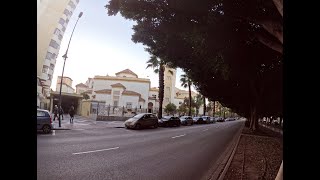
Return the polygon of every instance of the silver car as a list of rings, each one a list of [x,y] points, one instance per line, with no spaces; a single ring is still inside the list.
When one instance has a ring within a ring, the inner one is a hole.
[[[193,125],[193,120],[191,116],[181,116],[180,119],[182,125]]]
[[[49,112],[49,111],[42,109],[37,109],[37,130],[41,130],[45,133],[50,133],[53,127],[52,124],[52,118]]]

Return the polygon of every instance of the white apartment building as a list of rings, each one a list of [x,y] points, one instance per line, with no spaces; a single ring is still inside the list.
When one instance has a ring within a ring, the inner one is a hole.
[[[39,87],[44,89],[38,91],[38,102],[44,101],[46,99],[40,97],[45,97],[49,96],[49,94],[52,81],[52,77],[60,48],[60,45],[65,31],[71,17],[76,7],[80,0],[38,0],[37,3],[37,75],[42,82],[43,82],[43,86]]]

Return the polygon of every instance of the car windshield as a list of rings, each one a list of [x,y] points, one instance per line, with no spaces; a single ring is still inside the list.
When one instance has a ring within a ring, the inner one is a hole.
[[[138,119],[139,119],[145,115],[146,114],[138,114],[133,117],[131,118]]]
[[[170,119],[172,117],[170,116],[163,116],[162,119]]]

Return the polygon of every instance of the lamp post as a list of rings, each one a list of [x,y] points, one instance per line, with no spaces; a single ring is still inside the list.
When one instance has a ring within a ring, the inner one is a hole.
[[[62,86],[63,77],[65,65],[66,59],[68,58],[67,55],[69,47],[72,37],[74,31],[78,21],[83,14],[83,12],[79,12],[81,13],[78,16],[78,18],[74,27],[70,38],[68,44],[67,49],[65,53],[62,57],[64,58],[64,61],[62,73],[60,84],[59,99],[59,108],[58,106],[59,112],[59,127],[61,127],[61,118],[60,109],[62,100],[61,96]]]

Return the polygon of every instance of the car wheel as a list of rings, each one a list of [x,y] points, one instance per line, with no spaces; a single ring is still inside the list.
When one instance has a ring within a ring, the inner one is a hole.
[[[158,123],[156,123],[155,125],[154,123],[154,128],[158,128]]]
[[[141,129],[141,124],[137,123],[135,126],[135,129]]]
[[[48,125],[44,125],[42,128],[43,132],[47,134],[51,132],[51,127]]]

